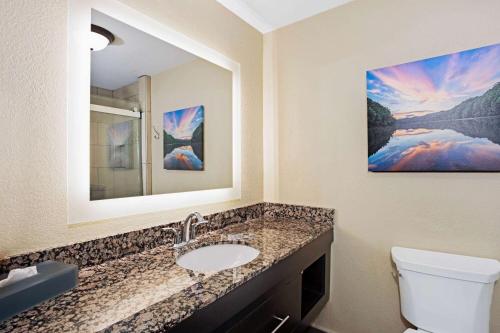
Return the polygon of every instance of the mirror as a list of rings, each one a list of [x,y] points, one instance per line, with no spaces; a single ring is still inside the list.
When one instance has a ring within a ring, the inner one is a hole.
[[[80,177],[90,177],[90,201],[108,199],[229,188],[233,187],[233,72],[96,10],[91,10],[90,42],[90,116],[89,167],[90,173]]]
[[[74,224],[231,201],[240,199],[242,194],[241,173],[241,67],[239,63],[219,52],[118,1],[110,0],[68,1],[68,64],[67,133],[68,137],[67,172],[68,223]],[[173,158],[165,168],[165,157]],[[195,133],[201,122],[202,127]],[[164,123],[169,124],[164,131]]]

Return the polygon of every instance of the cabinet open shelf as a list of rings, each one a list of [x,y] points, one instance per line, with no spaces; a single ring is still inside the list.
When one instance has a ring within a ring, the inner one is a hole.
[[[304,318],[313,308],[320,300],[325,294],[325,254],[305,269],[302,273],[302,282],[301,305],[301,317]]]

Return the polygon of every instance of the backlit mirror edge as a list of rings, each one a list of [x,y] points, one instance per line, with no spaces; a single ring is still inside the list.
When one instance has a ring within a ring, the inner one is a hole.
[[[73,224],[176,209],[241,199],[241,99],[240,64],[192,39],[115,0],[92,0],[88,1],[70,0],[68,10],[68,63],[67,93],[68,97],[67,110],[67,203],[68,223]],[[88,88],[90,80],[90,55],[87,35],[91,20],[91,8],[101,12],[226,69],[232,72],[233,106],[232,116],[233,154],[233,186],[229,188],[163,194],[91,201],[89,196],[90,178],[82,176],[90,174],[89,153],[90,129],[89,125],[90,115],[90,93]]]

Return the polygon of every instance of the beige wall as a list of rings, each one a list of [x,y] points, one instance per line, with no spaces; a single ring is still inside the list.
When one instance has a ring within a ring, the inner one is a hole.
[[[279,125],[279,197],[281,201],[335,207],[338,213],[333,253],[332,298],[318,319],[316,324],[340,333],[401,333],[405,326],[400,317],[397,286],[391,275],[390,247],[395,245],[453,252],[500,259],[500,174],[442,174],[424,173],[376,174],[367,172],[367,135],[365,70],[492,44],[499,42],[500,20],[500,0],[358,0],[346,5],[277,31],[274,37],[277,45]],[[500,333],[500,286],[497,286],[492,313],[492,333]]]
[[[66,84],[67,4],[65,0],[15,1],[0,1],[0,27],[3,52],[0,58],[0,98],[2,105],[0,116],[0,132],[5,139],[0,148],[0,257],[119,233],[154,225],[181,218],[193,208],[79,225],[71,227],[67,225],[66,178],[66,139]],[[158,1],[129,0],[124,2],[131,5],[171,27],[228,56],[241,64],[242,78],[242,200],[223,204],[197,207],[202,213],[262,201],[262,35],[250,27],[214,1],[198,0],[180,0]]]
[[[155,75],[151,79],[151,107],[153,125],[160,133],[160,139],[152,139],[152,184],[153,194],[180,192],[232,187],[232,72],[202,59],[198,59]],[[163,113],[199,105],[204,105],[204,171],[164,170],[163,133]]]

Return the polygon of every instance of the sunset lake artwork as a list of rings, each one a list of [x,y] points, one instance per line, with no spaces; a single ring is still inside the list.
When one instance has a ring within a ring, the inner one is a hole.
[[[376,172],[479,172],[500,171],[500,44],[497,44],[433,58],[367,71],[368,153],[368,170]]]
[[[204,107],[203,105],[163,113],[163,135],[164,139],[163,143],[164,165],[164,169],[169,170],[185,170],[200,171],[204,170],[204,136],[203,132],[204,118]]]

